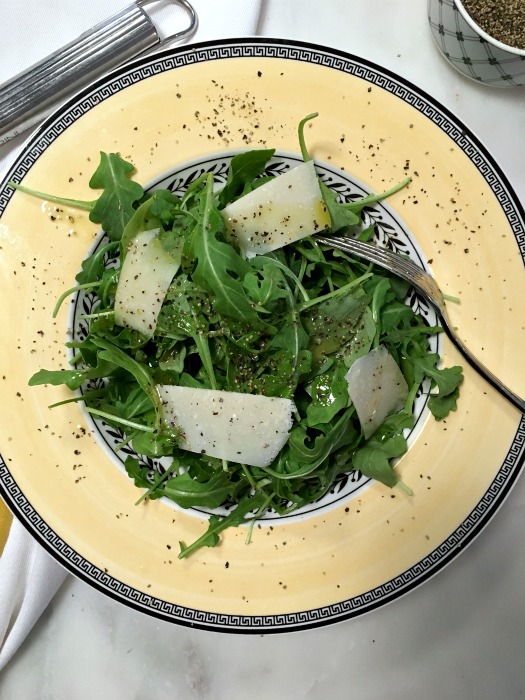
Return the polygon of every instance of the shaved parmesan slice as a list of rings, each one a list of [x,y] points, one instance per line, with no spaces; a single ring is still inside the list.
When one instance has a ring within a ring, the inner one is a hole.
[[[365,438],[368,439],[383,422],[386,417],[398,411],[403,407],[408,395],[408,386],[401,371],[394,359],[382,344],[353,363],[346,376],[350,398],[355,407]]]
[[[292,424],[293,402],[287,399],[239,393],[169,385],[158,385],[157,387],[163,406],[165,420],[183,432],[184,437],[181,447],[190,451],[249,465],[262,467],[267,466],[273,461],[287,441]]]
[[[271,251],[329,227],[330,217],[322,197],[313,161],[309,161],[292,169],[270,181],[225,207],[222,212],[231,237],[245,256],[250,257]]]
[[[164,249],[158,238],[160,228],[138,233],[130,245],[123,262],[116,291],[114,310],[116,323],[136,330],[150,338],[154,333],[159,313],[169,286],[180,265]]]

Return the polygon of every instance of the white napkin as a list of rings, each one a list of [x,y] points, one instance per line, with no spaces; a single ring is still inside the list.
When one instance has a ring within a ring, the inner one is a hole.
[[[12,523],[4,551],[0,558],[0,669],[4,667],[19,647],[66,577],[66,571],[39,545],[16,519]],[[231,38],[255,34],[262,0],[191,0],[199,19],[198,30],[184,43],[224,38]],[[29,44],[19,34],[27,29],[16,21],[21,6],[18,0],[4,0],[2,4],[2,22],[0,26],[0,44],[13,65],[13,52],[18,51],[20,61],[11,74],[19,72],[49,53],[49,48],[39,53],[38,35],[32,34]],[[165,4],[150,15],[163,38],[184,26],[185,18],[180,9],[177,14]],[[22,138],[18,138],[0,148],[0,179],[22,145]],[[45,0],[56,15],[56,5],[60,0]],[[120,8],[123,4],[119,3],[109,9],[110,13]],[[26,17],[31,8],[30,2],[25,4]],[[79,36],[77,31],[63,43]],[[11,75],[1,75],[1,83]],[[79,2],[76,6],[77,12],[80,5],[86,5]],[[105,0],[104,7],[112,4]],[[93,23],[100,20],[103,16],[94,19]],[[40,6],[47,3],[37,0]]]
[[[4,551],[0,559],[0,639],[2,643],[0,650],[0,669],[5,665],[19,647],[66,577],[67,571],[47,554],[43,548],[31,537],[20,522],[14,518]]]

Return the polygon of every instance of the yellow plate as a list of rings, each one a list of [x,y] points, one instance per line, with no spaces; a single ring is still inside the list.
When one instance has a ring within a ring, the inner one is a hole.
[[[37,369],[66,367],[67,308],[53,321],[51,314],[58,295],[71,284],[98,231],[83,213],[40,202],[3,185],[0,195],[0,272],[2,283],[0,318],[3,335],[0,376],[2,385],[0,490],[12,510],[44,546],[72,572],[105,593],[139,610],[179,623],[226,631],[283,631],[324,624],[364,613],[410,590],[448,563],[484,526],[507,495],[522,466],[525,427],[520,415],[467,366],[458,411],[439,424],[428,418],[398,468],[413,497],[374,484],[346,502],[315,516],[256,528],[250,545],[245,545],[245,528],[227,530],[220,547],[203,549],[186,560],[177,560],[178,540],[190,542],[206,529],[203,519],[156,501],[134,507],[139,492],[101,450],[79,406],[72,404],[50,411],[47,406],[70,395],[63,387],[28,388],[27,380]],[[136,165],[138,182],[151,182],[175,166],[224,150],[263,146],[297,152],[297,124],[307,113],[321,112],[307,133],[312,155],[320,161],[340,167],[379,192],[411,173],[412,185],[388,201],[396,215],[414,234],[442,288],[462,301],[449,310],[465,342],[489,368],[519,394],[525,394],[523,363],[525,336],[521,301],[525,296],[525,279],[519,241],[523,245],[524,213],[506,179],[482,145],[454,116],[412,85],[363,60],[325,48],[283,41],[258,39],[197,45],[143,58],[103,79],[68,102],[31,137],[8,176],[30,187],[81,199],[94,198],[87,182],[97,163],[99,151],[116,151]],[[444,364],[462,364],[461,356],[444,340]]]

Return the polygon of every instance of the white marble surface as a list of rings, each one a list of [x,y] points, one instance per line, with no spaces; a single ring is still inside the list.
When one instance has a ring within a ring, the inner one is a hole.
[[[236,636],[185,629],[144,616],[106,598],[70,576],[21,649],[0,677],[0,698],[7,700],[121,700],[280,698],[425,699],[483,700],[525,698],[525,669],[522,656],[525,645],[525,479],[520,479],[503,507],[475,542],[441,573],[404,598],[366,616],[323,629],[278,636]],[[466,122],[491,151],[525,202],[525,89],[500,90],[484,88],[455,73],[437,53],[428,30],[424,0],[385,3],[381,0],[264,0],[258,33],[320,43],[358,54],[397,72],[434,96]],[[33,3],[33,12],[23,12],[18,0],[3,0],[0,12],[21,16],[16,36],[47,32],[48,51],[72,36],[57,20],[66,21],[60,11],[45,15],[38,6],[62,8],[81,29],[90,18],[99,19],[123,3],[112,0],[91,0],[90,8],[78,0]],[[0,81],[22,68],[27,59],[22,43],[14,40],[3,42]]]

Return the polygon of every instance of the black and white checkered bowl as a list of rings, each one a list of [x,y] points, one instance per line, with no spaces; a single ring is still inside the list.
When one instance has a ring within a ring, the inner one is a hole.
[[[489,86],[504,87],[512,87],[525,85],[525,50],[508,46],[490,36],[476,24],[466,11],[460,0],[428,0],[427,8],[431,32],[438,47],[449,63],[466,76]]]

